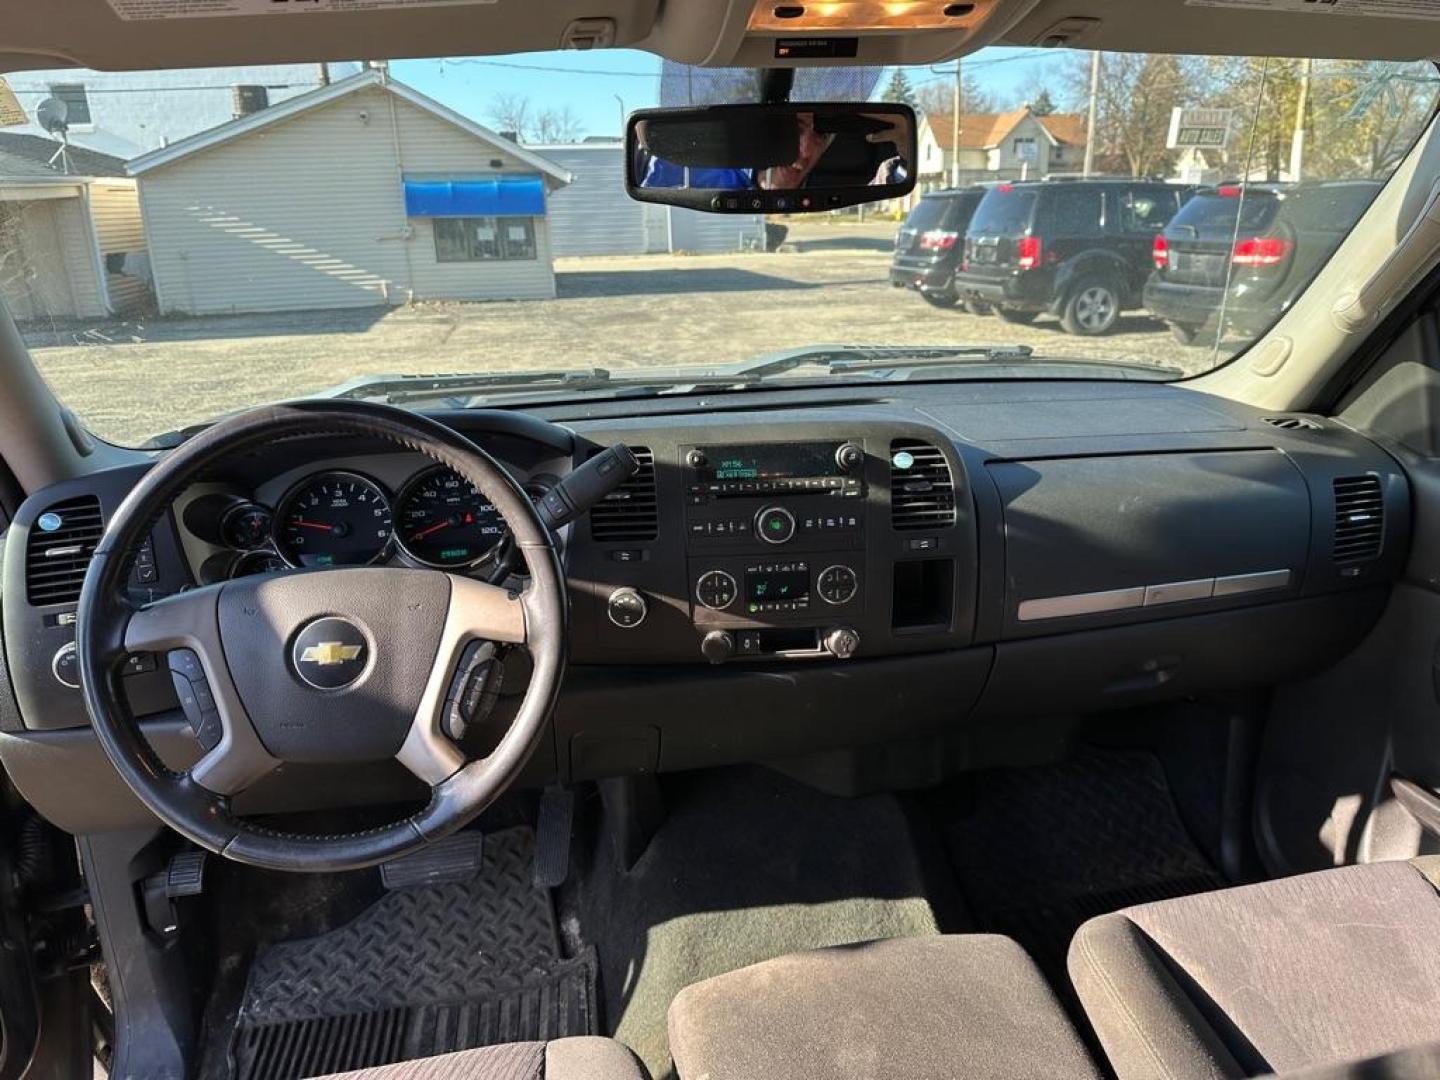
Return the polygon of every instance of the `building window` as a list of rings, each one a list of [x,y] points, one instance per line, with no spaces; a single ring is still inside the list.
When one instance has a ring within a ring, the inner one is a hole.
[[[60,100],[67,106],[66,124],[70,126],[92,124],[92,119],[88,99],[84,85],[78,84],[50,84],[49,91],[51,96]]]
[[[1036,140],[1032,137],[1018,137],[1013,140],[1013,152],[1016,159],[1023,162],[1035,163],[1038,159]]]
[[[534,217],[467,218],[434,218],[433,222],[436,256],[438,262],[458,262],[504,260],[534,260],[537,256]]]

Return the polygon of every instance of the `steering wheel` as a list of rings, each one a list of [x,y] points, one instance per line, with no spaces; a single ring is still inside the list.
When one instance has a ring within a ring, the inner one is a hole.
[[[168,454],[144,476],[114,514],[93,556],[78,605],[77,648],[83,693],[94,731],[123,780],[161,820],[196,843],[231,860],[279,870],[330,871],[368,867],[418,850],[471,821],[515,780],[545,730],[563,675],[568,610],[563,574],[550,533],[523,490],[488,454],[454,431],[419,415],[369,403],[302,402],[255,409],[220,422]],[[367,435],[424,455],[471,481],[502,515],[530,577],[522,593],[437,570],[382,567],[323,569],[244,578],[195,589],[140,607],[124,591],[137,551],[155,523],[184,490],[224,458],[289,439],[331,435]],[[358,763],[394,757],[432,789],[428,804],[410,817],[379,828],[325,835],[286,833],[241,819],[231,809],[231,799],[286,762]],[[143,735],[121,689],[122,667],[129,653],[168,653],[171,669],[186,673],[212,731],[211,746],[190,769],[177,773],[162,763]],[[476,642],[525,646],[534,671],[515,718],[489,755],[470,761],[443,727],[451,702],[474,690]]]

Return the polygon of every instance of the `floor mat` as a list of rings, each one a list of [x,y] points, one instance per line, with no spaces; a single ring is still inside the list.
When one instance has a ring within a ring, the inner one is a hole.
[[[938,932],[914,838],[898,800],[888,796],[847,799],[825,795],[761,768],[738,768],[666,778],[668,818],[631,872],[617,874],[603,845],[592,871],[584,875],[579,922],[599,949],[607,1023],[615,1035],[637,1052],[657,1080],[672,1076],[666,1031],[666,1011],[675,994],[692,982],[790,952],[829,945]]]
[[[486,835],[482,870],[471,881],[409,888],[386,894],[352,921],[318,937],[275,944],[258,954],[250,972],[231,1049],[235,1076],[242,1080],[286,1080],[498,1043],[596,1033],[596,963],[593,949],[567,959],[562,954],[549,893],[532,885],[533,833],[526,827]]]
[[[1065,954],[1074,931],[1088,918],[1130,905],[1224,887],[1226,883],[1190,839],[1177,811],[1158,760],[1146,752],[1096,751],[1052,766],[974,773],[943,789],[932,805],[940,815],[949,853],[978,929],[1008,935],[1021,942],[1056,984],[1064,985]]]

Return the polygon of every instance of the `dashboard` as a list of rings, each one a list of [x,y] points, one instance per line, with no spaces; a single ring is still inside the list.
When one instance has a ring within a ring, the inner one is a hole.
[[[1009,725],[1034,715],[1122,708],[1195,694],[1273,684],[1328,665],[1355,645],[1378,616],[1408,553],[1410,501],[1406,474],[1384,449],[1327,418],[1270,415],[1174,386],[1013,382],[755,393],[501,412],[480,410],[431,414],[483,445],[536,499],[597,450],[621,442],[641,464],[630,480],[559,535],[571,602],[570,663],[547,741],[531,767],[536,784],[908,743],[937,755],[976,725]],[[193,487],[156,526],[129,580],[136,601],[240,576],[340,565],[419,565],[496,580],[512,576],[503,521],[471,486],[420,457],[348,438],[312,438],[266,447]],[[1,586],[5,659],[0,687],[0,758],[29,799],[72,832],[117,827],[146,820],[89,735],[73,667],[74,609],[88,556],[105,521],[148,465],[143,458],[35,493],[6,536]],[[161,755],[183,765],[196,751],[162,662],[136,655],[126,675],[127,697]],[[347,804],[395,779],[369,775],[341,783],[294,769],[254,795],[255,810]],[[524,687],[524,670],[504,680],[508,694]]]

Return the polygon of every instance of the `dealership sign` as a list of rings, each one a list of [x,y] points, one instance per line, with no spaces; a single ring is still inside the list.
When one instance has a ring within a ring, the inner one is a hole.
[[[1173,108],[1166,144],[1168,149],[1187,148],[1223,148],[1228,141],[1234,110],[1211,108],[1178,108]]]

